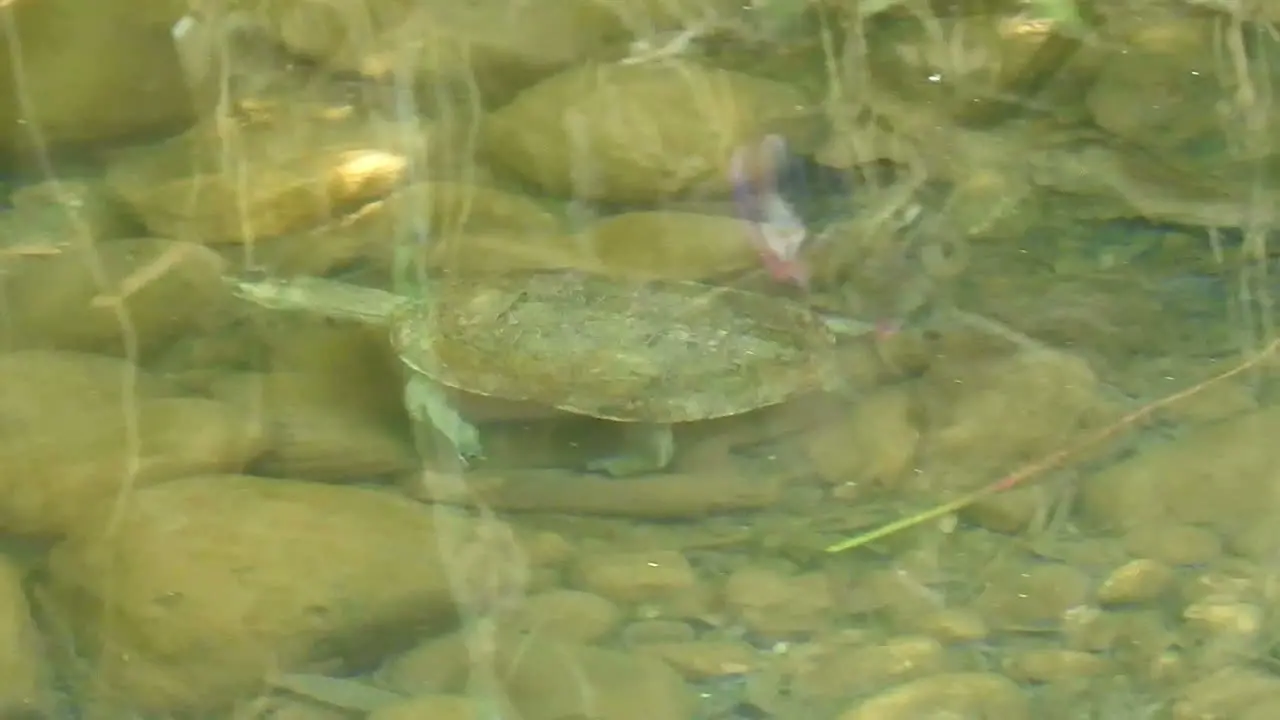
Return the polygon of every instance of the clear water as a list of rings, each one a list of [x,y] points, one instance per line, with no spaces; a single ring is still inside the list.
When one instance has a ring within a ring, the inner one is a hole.
[[[0,713],[24,717],[481,717],[491,720],[1259,718],[1280,707],[1275,651],[1275,423],[1269,234],[1273,220],[1266,8],[1238,21],[1157,4],[1123,11],[1048,4],[961,10],[905,4],[566,2],[280,4],[274,14],[216,4],[152,16],[122,0],[96,22],[18,2],[1,7],[8,63],[0,271],[0,595],[10,609],[0,631]],[[631,315],[608,293],[561,310],[517,296],[539,362],[524,391],[503,393],[510,379],[405,393],[411,371],[392,347],[395,313],[308,312],[249,302],[227,281],[323,277],[431,302],[446,284],[503,287],[529,272],[571,272],[633,287],[696,280],[708,286],[756,293],[724,317],[652,304]],[[823,361],[839,385],[784,383],[796,363],[752,351],[764,309],[852,326]],[[679,403],[721,409],[677,422],[668,466],[625,480],[589,471],[592,459],[637,450],[631,423]],[[770,216],[804,221],[803,273],[775,273],[767,242]],[[649,414],[617,424],[582,409],[626,402]],[[463,428],[482,439],[484,457],[459,459],[453,443]],[[553,337],[579,366],[556,366]],[[623,366],[629,386],[596,387]]]

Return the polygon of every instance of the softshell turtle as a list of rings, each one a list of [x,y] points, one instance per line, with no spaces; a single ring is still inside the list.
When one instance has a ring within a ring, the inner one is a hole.
[[[236,294],[264,307],[314,311],[331,317],[389,324],[393,346],[411,372],[405,395],[410,414],[442,431],[464,460],[483,454],[478,434],[449,404],[440,386],[506,400],[530,402],[569,412],[628,424],[628,434],[638,442],[624,454],[592,462],[592,469],[621,477],[667,467],[675,450],[670,425],[733,415],[776,404],[802,393],[838,386],[834,357],[835,333],[828,322],[801,303],[739,289],[677,280],[631,281],[583,273],[551,271],[432,279],[420,300],[375,289],[316,278],[285,280],[232,279]]]

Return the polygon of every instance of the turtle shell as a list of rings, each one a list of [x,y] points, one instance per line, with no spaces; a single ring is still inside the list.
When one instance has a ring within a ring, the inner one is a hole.
[[[719,418],[782,402],[797,394],[831,386],[835,338],[809,308],[786,299],[689,281],[664,280],[633,282],[588,274],[549,272],[514,275],[440,279],[432,284],[432,302],[406,305],[393,320],[393,342],[406,365],[446,386],[476,394],[541,404],[574,413],[620,421],[670,423]]]

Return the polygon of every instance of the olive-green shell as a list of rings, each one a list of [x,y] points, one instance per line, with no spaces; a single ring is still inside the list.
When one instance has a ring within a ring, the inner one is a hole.
[[[392,324],[393,343],[406,365],[449,387],[477,394],[537,403],[579,414],[621,421],[667,423],[693,421],[731,415],[782,402],[800,393],[831,386],[834,339],[827,327],[807,307],[781,298],[687,281],[630,282],[588,274],[549,272],[436,280],[431,285],[431,302],[407,304],[398,310]]]

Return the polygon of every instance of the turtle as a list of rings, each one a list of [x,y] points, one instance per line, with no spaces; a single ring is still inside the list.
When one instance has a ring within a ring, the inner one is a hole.
[[[464,461],[484,457],[478,431],[451,406],[445,388],[536,405],[625,424],[627,448],[620,454],[590,461],[588,469],[621,478],[666,469],[675,455],[672,425],[735,415],[780,403],[809,391],[838,389],[842,383],[834,355],[839,334],[860,334],[868,329],[856,321],[831,320],[798,301],[734,287],[671,279],[628,280],[577,271],[540,270],[480,276],[447,275],[432,279],[419,298],[318,277],[286,279],[228,278],[236,295],[263,307],[310,311],[333,317],[388,325],[394,350],[409,371],[405,397],[411,417],[441,431]]]

